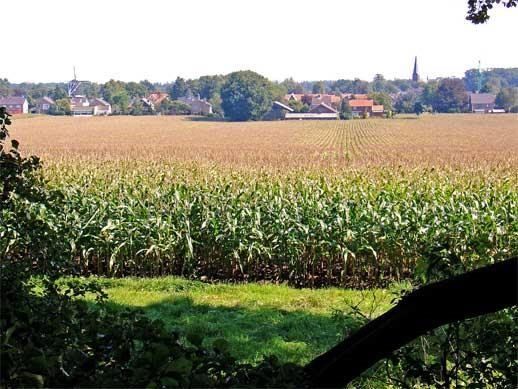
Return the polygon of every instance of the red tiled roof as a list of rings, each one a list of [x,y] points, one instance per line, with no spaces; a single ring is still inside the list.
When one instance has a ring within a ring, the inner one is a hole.
[[[8,97],[4,98],[0,98],[0,105],[23,105],[26,100],[25,97]]]
[[[471,103],[474,104],[494,104],[496,99],[496,95],[487,93],[472,93],[471,95],[470,93]]]
[[[285,95],[285,100],[290,100],[292,98],[297,101],[301,101],[301,100],[304,95],[305,94],[296,94],[293,93]]]
[[[156,104],[160,103],[160,102],[169,97],[170,96],[166,93],[162,92],[153,92],[146,98],[150,101]]]
[[[90,100],[90,106],[105,106],[107,107],[111,105],[104,100],[100,98],[94,98]]]
[[[54,105],[55,103],[53,99],[47,96],[45,96],[38,100],[39,105],[40,104],[49,104]]]
[[[319,104],[314,106],[310,111],[310,113],[317,113],[313,111],[315,111],[320,107],[321,107],[325,108],[328,112],[329,113],[337,113],[338,111],[334,108],[331,106],[323,102]]]
[[[342,99],[340,96],[332,95],[331,98],[331,103],[340,103]]]
[[[352,107],[370,107],[374,106],[374,101],[370,99],[352,99],[354,100],[349,100],[349,105]]]

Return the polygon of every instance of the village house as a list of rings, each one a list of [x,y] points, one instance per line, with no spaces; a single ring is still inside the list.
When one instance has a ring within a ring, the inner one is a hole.
[[[98,98],[93,98],[89,99],[85,96],[81,95],[77,95],[70,98],[70,104],[71,114],[74,116],[94,116],[107,115],[112,114],[111,105],[102,99]]]
[[[288,112],[285,116],[286,121],[287,120],[337,120],[340,118],[339,117],[338,113],[302,113]]]
[[[49,113],[49,112],[53,106],[54,108],[56,104],[54,100],[47,96],[35,100],[37,101],[33,110],[34,113],[45,114]]]
[[[350,106],[353,117],[355,117],[370,116],[372,113],[374,105],[374,101],[371,99],[353,99],[349,100],[349,106]]]
[[[318,106],[323,103],[329,106],[331,106],[338,107],[342,99],[341,96],[332,95],[326,94],[319,94],[315,95],[311,95],[311,102],[310,107],[312,108],[316,106]]]
[[[25,97],[6,97],[4,98],[0,98],[0,107],[5,107],[10,114],[27,114],[29,111],[28,102]]]
[[[383,117],[384,113],[384,106],[382,105],[373,105],[372,107],[372,111],[371,115],[374,117]]]
[[[469,101],[470,111],[474,113],[489,113],[494,112],[496,99],[496,95],[487,93],[471,93],[469,96]]]
[[[319,104],[312,107],[309,111],[309,113],[316,113],[320,114],[324,113],[331,114],[337,114],[338,112],[335,108],[323,102]]]
[[[89,100],[89,105],[94,108],[94,115],[110,115],[112,112],[111,105],[104,100],[100,98],[93,98]]]
[[[86,96],[80,95],[72,96],[69,101],[71,113],[74,116],[93,116],[93,108],[89,107],[89,102]]]
[[[161,102],[165,100],[169,99],[169,94],[164,92],[153,92],[146,98],[154,105],[160,105]]]
[[[300,113],[290,112],[286,113],[285,119],[294,120],[302,120],[306,119],[317,120],[335,120],[339,119],[339,115],[337,110],[333,107],[325,103],[321,103],[312,107],[309,112]]]
[[[285,119],[287,113],[292,113],[294,110],[290,107],[278,101],[274,101],[270,110],[263,116],[263,120],[280,120]]]
[[[324,103],[330,106],[338,107],[343,97],[329,94],[291,94],[285,95],[284,99],[289,102],[292,101],[299,101],[307,105],[312,108],[321,104]]]
[[[186,104],[190,107],[191,113],[195,115],[208,115],[213,113],[213,109],[212,104],[203,99],[198,98],[186,97],[182,97],[178,99],[178,100]]]
[[[307,95],[305,94],[298,94],[290,93],[292,94],[285,95],[284,99],[287,101],[302,101],[303,97]]]
[[[155,91],[157,92],[153,92],[146,97],[143,97],[139,99],[140,101],[148,111],[149,112],[154,112],[159,105],[163,102],[167,100],[169,100],[169,94],[168,94],[164,92]]]
[[[353,117],[360,117],[369,116],[382,117],[384,114],[384,106],[375,104],[373,100],[369,98],[367,94],[356,94],[349,93],[340,95],[320,94],[289,94],[285,96],[285,101],[299,101],[309,106],[309,112],[305,113],[296,113],[288,112],[285,119],[335,119],[339,117],[338,110],[343,99],[347,100],[350,106]]]
[[[148,95],[146,99],[152,104],[154,110],[154,107],[159,105],[165,100],[169,99],[169,95],[168,93],[156,91],[157,92],[153,92],[149,95]]]

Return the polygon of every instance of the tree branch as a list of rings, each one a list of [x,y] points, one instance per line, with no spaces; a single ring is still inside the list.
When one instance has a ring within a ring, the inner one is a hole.
[[[310,377],[312,385],[316,387],[342,387],[380,360],[389,357],[391,353],[412,340],[440,326],[494,312],[517,305],[518,301],[518,256],[510,259],[439,282],[425,286],[411,293],[392,309],[366,325],[351,336],[308,364],[306,370]]]

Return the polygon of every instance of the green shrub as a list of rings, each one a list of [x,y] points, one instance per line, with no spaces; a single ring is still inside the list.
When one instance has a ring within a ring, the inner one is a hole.
[[[0,354],[0,387],[145,387],[149,388],[180,387],[280,386],[303,385],[304,375],[301,367],[290,364],[281,364],[272,356],[257,366],[238,364],[228,353],[225,340],[218,340],[212,349],[201,348],[202,338],[191,337],[192,344],[182,343],[178,334],[169,332],[161,321],[152,321],[139,312],[112,310],[106,303],[106,295],[95,282],[60,282],[61,278],[73,272],[66,250],[55,226],[59,193],[46,191],[38,180],[36,170],[39,166],[37,158],[24,159],[19,154],[17,141],[9,142],[7,126],[11,123],[5,109],[0,109],[0,164],[2,174],[3,194],[0,211],[1,215],[0,242],[1,255]],[[87,294],[94,295],[96,303],[89,303],[82,298]]]
[[[212,349],[201,348],[202,339],[193,339],[194,344],[181,342],[179,334],[168,331],[161,321],[152,321],[137,311],[114,311],[103,302],[106,296],[95,283],[70,283],[59,288],[56,282],[45,279],[39,282],[21,281],[18,276],[21,269],[10,263],[9,270],[2,273],[2,318],[1,325],[2,341],[1,360],[2,364],[1,387],[191,387],[270,386],[303,385],[302,367],[290,364],[281,364],[274,358],[267,358],[257,366],[238,364],[229,354],[224,340],[215,341]],[[97,304],[90,304],[79,298],[87,293],[94,293],[97,297]]]

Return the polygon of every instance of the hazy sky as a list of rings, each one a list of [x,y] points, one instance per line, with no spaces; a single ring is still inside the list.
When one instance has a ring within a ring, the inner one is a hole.
[[[76,65],[78,78],[101,82],[114,78],[126,81],[146,79],[162,82],[174,80],[178,76],[192,78],[207,74],[223,74],[238,70],[251,69],[277,81],[291,76],[298,80],[314,80],[358,77],[369,80],[378,72],[389,78],[410,78],[414,55],[418,56],[421,77],[461,76],[466,69],[476,67],[479,59],[484,67],[518,67],[517,35],[518,31],[518,9],[507,10],[500,6],[494,10],[488,25],[476,26],[464,20],[467,8],[467,0],[291,0],[198,0],[194,1],[140,0],[46,0],[10,1],[7,18],[3,9],[1,32],[4,47],[0,56],[0,77],[7,77],[11,82],[34,81],[66,81],[72,78],[72,66]]]

